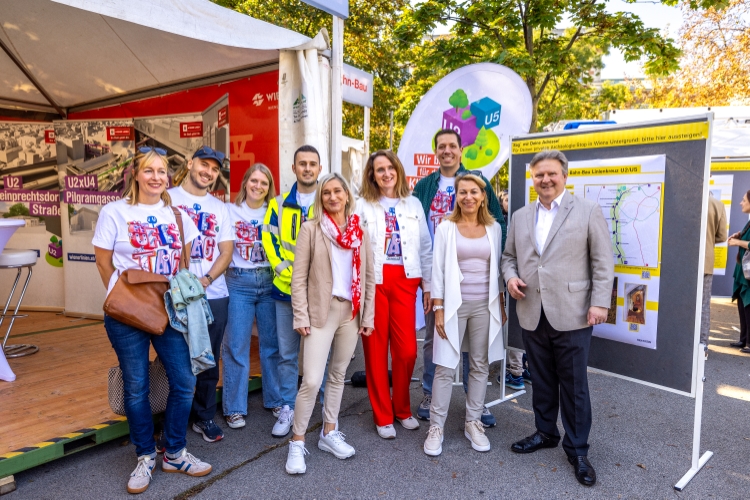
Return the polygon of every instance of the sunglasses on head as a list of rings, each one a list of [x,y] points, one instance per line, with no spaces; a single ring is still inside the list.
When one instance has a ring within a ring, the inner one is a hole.
[[[154,151],[159,154],[163,156],[166,156],[167,152],[165,149],[156,147],[147,146],[143,146],[138,148],[138,151],[141,153],[146,154],[152,151]]]

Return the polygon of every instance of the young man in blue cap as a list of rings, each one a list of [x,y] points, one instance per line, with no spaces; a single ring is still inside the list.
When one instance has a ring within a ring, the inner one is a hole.
[[[199,277],[204,288],[214,319],[208,327],[211,346],[217,365],[197,375],[192,411],[195,419],[192,429],[202,435],[205,441],[214,442],[223,439],[224,433],[213,420],[217,409],[215,393],[219,378],[219,361],[224,332],[226,324],[229,299],[224,273],[232,259],[234,234],[229,220],[229,213],[223,201],[209,193],[220,174],[225,154],[204,145],[195,152],[186,169],[174,177],[175,186],[168,191],[174,204],[189,214],[193,219],[201,234],[193,241],[189,270]]]

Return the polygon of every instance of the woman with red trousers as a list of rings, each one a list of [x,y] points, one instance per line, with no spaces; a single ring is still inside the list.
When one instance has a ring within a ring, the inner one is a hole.
[[[397,419],[405,429],[414,430],[419,428],[418,422],[411,414],[409,387],[417,355],[415,306],[418,286],[428,297],[432,262],[432,246],[428,228],[420,202],[410,194],[403,166],[394,153],[388,150],[380,150],[370,156],[366,165],[356,211],[360,216],[363,229],[368,231],[374,254],[376,293],[375,298],[375,329],[371,336],[362,337],[365,356],[367,386],[378,435],[386,440],[396,438],[394,424]],[[388,363],[389,346],[392,363],[392,397],[389,384]]]

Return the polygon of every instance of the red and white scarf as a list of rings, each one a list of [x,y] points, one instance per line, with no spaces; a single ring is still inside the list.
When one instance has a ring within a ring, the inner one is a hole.
[[[320,222],[321,227],[325,235],[338,247],[345,250],[352,250],[352,283],[351,287],[352,301],[352,320],[360,310],[361,296],[361,281],[360,274],[361,262],[360,253],[362,242],[363,232],[360,226],[360,220],[358,214],[353,214],[348,218],[344,232],[342,233],[337,225],[333,220],[326,211]]]

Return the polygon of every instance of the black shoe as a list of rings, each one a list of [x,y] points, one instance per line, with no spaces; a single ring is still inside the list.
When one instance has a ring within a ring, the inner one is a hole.
[[[729,344],[730,347],[734,347],[741,348],[745,347],[745,343],[740,341],[736,341],[738,342],[733,342]]]
[[[511,451],[522,454],[531,453],[543,448],[554,448],[558,446],[559,438],[552,438],[538,431],[531,435],[515,443],[511,447]]]
[[[738,351],[742,353],[746,353],[750,354],[750,347],[743,347],[743,348]]]
[[[596,474],[594,469],[588,460],[586,456],[568,456],[568,461],[572,466],[573,464],[575,476],[579,483],[585,486],[593,486],[596,481]]]

